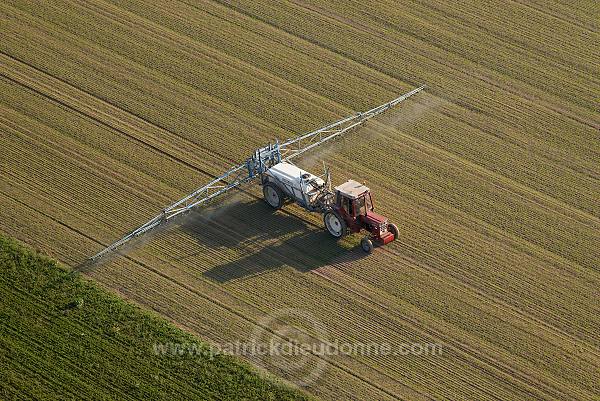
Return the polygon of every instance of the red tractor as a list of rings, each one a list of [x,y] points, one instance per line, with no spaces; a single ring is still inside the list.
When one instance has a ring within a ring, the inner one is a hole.
[[[336,238],[341,238],[350,233],[357,233],[364,229],[370,233],[361,240],[361,248],[368,253],[372,253],[374,244],[381,245],[387,244],[398,238],[398,229],[396,225],[388,223],[388,219],[374,212],[372,199],[369,188],[355,181],[351,180],[331,190],[330,185],[331,180],[327,169],[324,177],[319,177],[307,172],[288,162],[281,162],[271,167],[262,174],[261,182],[265,200],[272,208],[279,209],[287,202],[291,201],[312,212],[323,213],[325,225],[330,234]]]
[[[339,186],[335,187],[335,201],[330,210],[324,213],[324,222],[327,229],[332,236],[340,238],[350,233],[359,233],[362,229],[367,231],[371,234],[366,236],[361,240],[361,247],[366,253],[371,253],[375,243],[379,245],[385,245],[397,239],[399,234],[397,226],[388,222],[387,218],[374,212],[373,202],[369,188],[364,185],[352,180],[350,180]]]

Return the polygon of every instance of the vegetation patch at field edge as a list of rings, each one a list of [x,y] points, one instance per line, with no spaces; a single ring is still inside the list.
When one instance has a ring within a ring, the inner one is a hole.
[[[41,399],[210,399],[303,400],[309,398],[299,391],[261,376],[249,367],[227,356],[210,353],[207,346],[195,338],[156,316],[144,311],[65,269],[54,261],[34,252],[5,236],[0,236],[0,364],[0,399],[30,398]],[[198,352],[192,357],[156,355],[155,344],[196,344],[207,352]]]

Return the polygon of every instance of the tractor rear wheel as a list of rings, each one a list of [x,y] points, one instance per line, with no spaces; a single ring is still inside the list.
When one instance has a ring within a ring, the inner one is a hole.
[[[347,231],[347,225],[343,218],[334,212],[330,211],[324,215],[324,223],[327,229],[331,235],[337,238],[340,238],[346,235]]]
[[[388,225],[388,231],[392,233],[394,236],[394,240],[397,240],[399,236],[399,232],[398,227],[394,224],[393,223]]]
[[[374,248],[373,243],[369,237],[367,236],[365,236],[361,241],[361,248],[367,253],[372,253],[373,249]]]
[[[266,183],[263,187],[263,192],[265,201],[272,207],[275,209],[280,209],[284,202],[284,197],[283,193],[280,188],[275,185],[270,183]]]

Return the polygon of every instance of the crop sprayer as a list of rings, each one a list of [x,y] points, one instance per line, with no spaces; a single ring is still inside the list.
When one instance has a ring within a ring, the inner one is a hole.
[[[334,238],[341,238],[349,234],[364,231],[369,232],[361,241],[361,248],[368,253],[372,252],[375,245],[384,245],[398,238],[398,228],[385,217],[374,212],[372,195],[368,187],[354,180],[350,180],[332,189],[330,173],[327,168],[323,176],[316,176],[297,167],[292,161],[306,152],[343,135],[352,129],[362,125],[370,119],[388,110],[413,95],[423,90],[426,86],[421,86],[389,102],[365,112],[360,112],[306,134],[282,142],[278,141],[258,149],[243,163],[231,169],[195,191],[162,210],[160,214],[90,258],[94,261],[113,251],[129,241],[176,217],[193,209],[207,204],[228,191],[255,180],[261,185],[266,203],[275,209],[279,209],[287,203],[295,203],[308,211],[322,214],[325,227]]]

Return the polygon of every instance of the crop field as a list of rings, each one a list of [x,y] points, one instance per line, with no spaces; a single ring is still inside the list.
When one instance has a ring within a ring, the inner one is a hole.
[[[302,393],[265,379],[248,366],[242,365],[232,358],[211,353],[207,346],[158,317],[142,310],[74,275],[54,261],[34,253],[13,240],[0,236],[0,314],[2,321],[0,328],[0,395],[3,400],[44,399],[62,400],[99,399],[111,400],[154,399],[214,399],[303,400],[308,399]],[[168,348],[163,353],[169,357],[158,358],[162,349],[154,344],[171,344],[177,342],[194,343],[199,351],[191,358],[167,354]]]
[[[301,383],[311,369],[319,374],[304,390],[323,399],[389,400],[451,399],[600,400],[600,9],[595,1],[413,1],[215,1],[57,0],[33,2],[5,0],[0,8],[0,229],[74,268],[181,197],[248,157],[259,145],[309,131],[353,113],[374,107],[424,83],[429,88],[342,140],[308,156],[299,165],[320,173],[322,159],[331,166],[334,184],[351,178],[368,183],[378,211],[399,226],[401,238],[366,257],[357,246],[358,236],[335,243],[323,229],[321,217],[291,205],[273,213],[261,199],[260,187],[253,185],[142,240],[102,263],[83,270],[83,274],[114,292],[161,315],[212,345],[247,340],[272,317],[314,343],[439,343],[443,352],[434,355],[345,353],[304,355],[302,370],[295,365],[295,355],[270,359],[248,354],[243,358],[293,383]],[[269,326],[272,336],[285,340],[287,335]],[[284,311],[301,311],[305,318]]]

